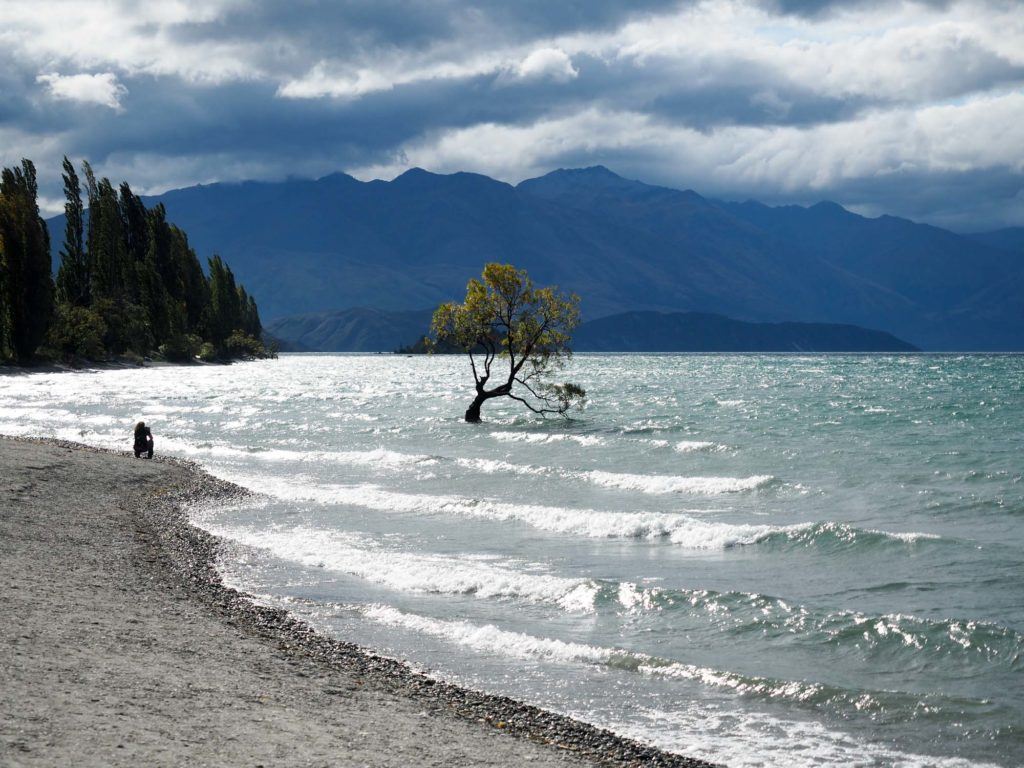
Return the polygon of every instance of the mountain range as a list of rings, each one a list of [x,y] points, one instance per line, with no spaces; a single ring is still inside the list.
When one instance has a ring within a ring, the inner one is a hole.
[[[318,179],[214,184],[175,190],[145,201],[164,203],[169,219],[183,228],[200,255],[222,254],[258,300],[262,316],[269,319],[356,307],[374,307],[387,313],[413,311],[462,296],[466,282],[488,261],[509,262],[526,269],[538,284],[553,283],[579,294],[587,321],[631,311],[716,313],[751,322],[803,322],[851,324],[884,329],[919,347],[932,350],[1024,350],[1024,238],[1020,230],[964,235],[890,216],[868,219],[827,201],[809,207],[727,202],[623,178],[599,166],[557,171],[513,186],[472,172],[441,175],[414,168],[391,181],[362,182],[340,172]],[[56,251],[64,222],[51,219]]]
[[[573,349],[582,352],[917,352],[914,346],[885,332],[850,325],[807,323],[748,323],[709,313],[666,313],[650,311],[636,311],[607,316],[582,323],[573,334]],[[351,309],[293,316],[273,321],[267,329],[272,336],[282,341],[287,351],[364,352],[387,352],[402,348],[412,351],[425,351],[422,344],[413,344],[428,332],[433,310],[391,312],[366,308]]]

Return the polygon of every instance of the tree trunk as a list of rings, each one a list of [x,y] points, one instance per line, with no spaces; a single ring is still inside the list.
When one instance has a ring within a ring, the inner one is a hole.
[[[487,398],[482,393],[478,393],[476,397],[467,410],[465,414],[465,421],[469,423],[479,423],[481,420],[481,407]]]

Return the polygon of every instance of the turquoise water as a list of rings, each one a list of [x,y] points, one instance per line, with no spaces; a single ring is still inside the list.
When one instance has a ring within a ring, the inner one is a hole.
[[[578,356],[570,375],[592,395],[588,409],[567,423],[488,403],[481,426],[460,422],[471,389],[465,360],[445,357],[291,355],[273,363],[0,377],[0,433],[52,435],[126,449],[133,421],[143,417],[154,429],[157,451],[194,458],[213,472],[264,494],[241,506],[192,510],[196,522],[233,542],[222,567],[228,581],[332,631],[441,677],[535,702],[676,751],[732,765],[1020,765],[1024,759],[1024,356]]]

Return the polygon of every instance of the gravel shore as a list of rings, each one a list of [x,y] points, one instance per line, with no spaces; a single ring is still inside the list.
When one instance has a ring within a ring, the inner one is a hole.
[[[136,460],[129,455],[64,442],[0,438],[0,598],[6,611],[0,629],[0,766],[80,765],[457,766],[706,766],[710,764],[666,753],[532,706],[429,679],[398,662],[321,635],[284,612],[255,605],[242,594],[223,585],[214,567],[220,541],[190,525],[181,511],[184,503],[243,495],[245,490],[208,476],[192,464],[174,459]]]

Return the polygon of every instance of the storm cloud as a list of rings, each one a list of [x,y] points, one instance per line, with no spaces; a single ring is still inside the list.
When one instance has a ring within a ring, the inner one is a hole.
[[[559,167],[605,164],[620,174],[725,198],[806,203],[828,198],[868,214],[890,213],[969,231],[1024,223],[1024,16],[1019,3],[996,0],[933,2],[746,0],[694,2],[473,2],[180,0],[162,3],[8,0],[0,6],[0,162],[7,165],[29,156],[38,164],[45,207],[60,209],[59,157],[88,158],[99,171],[147,193],[211,181],[316,176],[344,169],[360,178],[390,178],[415,165],[439,172],[471,170],[513,182]]]

